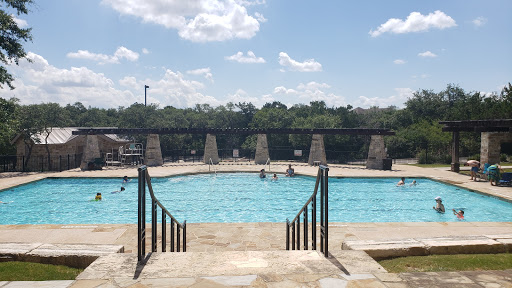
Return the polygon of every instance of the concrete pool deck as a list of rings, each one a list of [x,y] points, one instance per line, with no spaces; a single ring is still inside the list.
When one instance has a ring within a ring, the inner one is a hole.
[[[285,223],[187,223],[187,252],[173,258],[172,254],[155,253],[144,268],[136,266],[137,224],[0,225],[0,244],[19,243],[73,244],[96,245],[123,245],[125,254],[111,255],[110,262],[93,264],[75,281],[48,283],[50,287],[133,287],[216,287],[238,287],[243,286],[266,287],[294,287],[302,285],[310,287],[343,287],[347,285],[379,287],[459,286],[464,287],[511,287],[512,271],[456,272],[430,273],[387,273],[370,257],[362,251],[340,250],[344,241],[405,241],[409,239],[420,239],[470,237],[512,237],[512,222],[451,222],[369,223],[329,223],[329,249],[336,261],[330,261],[317,257],[313,251],[295,251],[296,255],[292,258],[285,250]],[[413,178],[420,182],[423,177],[445,182],[512,201],[512,188],[491,186],[487,181],[478,182],[470,181],[468,176],[451,172],[446,168],[421,168],[409,165],[393,165],[392,171],[368,170],[360,166],[330,165],[329,177],[397,177],[397,183],[400,177]],[[137,168],[110,168],[99,171],[85,171],[73,170],[56,173],[0,174],[0,190],[48,177],[137,177]],[[218,172],[257,172],[264,166],[233,163],[211,166],[195,163],[183,163],[148,168],[152,178],[192,173],[209,173],[210,168]],[[291,162],[298,174],[315,176],[318,168]],[[271,164],[269,173],[284,173],[288,163]],[[0,282],[0,287],[27,287],[30,283]],[[105,266],[114,266],[112,271],[105,270]],[[215,270],[212,266],[225,268]],[[319,271],[313,267],[324,267]],[[140,277],[134,279],[137,272]],[[149,252],[150,239],[147,244]]]

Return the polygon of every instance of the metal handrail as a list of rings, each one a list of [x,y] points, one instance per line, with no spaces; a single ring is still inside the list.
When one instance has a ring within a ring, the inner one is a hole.
[[[171,219],[170,228],[170,252],[174,252],[176,247],[176,252],[180,252],[181,248],[180,241],[182,240],[183,246],[183,252],[186,252],[186,220],[181,224],[159,201],[154,194],[149,173],[145,165],[138,168],[138,203],[139,201],[138,210],[138,261],[142,261],[145,257],[145,207],[145,192],[146,184],[149,189],[152,205],[151,204],[152,210],[152,237],[151,252],[157,252],[157,207],[160,207],[162,211],[162,252],[166,252],[166,229],[167,231],[166,220],[167,215]],[[176,224],[176,238],[174,234]],[[180,231],[182,231],[182,239],[180,237]],[[175,237],[176,239],[176,246],[175,244]]]
[[[270,167],[270,158],[268,158],[266,162],[264,167],[266,167],[268,164],[268,170],[266,171],[271,172]]]
[[[328,257],[328,175],[329,167],[320,164],[318,171],[314,191],[310,198],[306,201],[305,205],[301,208],[295,218],[290,222],[288,218],[286,220],[286,250],[290,250],[290,227],[291,229],[291,250],[300,250],[300,216],[303,215],[303,249],[308,251],[308,205],[312,204],[311,223],[312,221],[311,230],[312,250],[316,250],[316,242],[317,238],[316,227],[316,212],[317,210],[316,205],[318,190],[320,186],[320,207],[320,250],[324,253],[324,257]]]
[[[212,159],[213,158],[209,158],[209,164],[208,162],[209,166],[209,171],[211,171],[211,166],[213,166],[214,165]],[[216,171],[215,166],[213,169],[215,173],[216,174],[217,174]]]

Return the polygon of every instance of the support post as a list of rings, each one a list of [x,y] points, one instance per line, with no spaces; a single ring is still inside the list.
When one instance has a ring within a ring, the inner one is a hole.
[[[257,139],[256,149],[255,156],[255,161],[254,159],[255,164],[266,164],[267,160],[270,158],[269,153],[268,147],[267,136],[266,134],[258,134]]]
[[[459,155],[459,144],[460,138],[459,131],[453,131],[452,138],[452,152],[451,171],[453,172],[457,172],[457,174],[460,170]]]
[[[211,158],[213,164],[218,164],[219,162],[218,147],[217,149],[216,135],[212,134],[207,134],[206,139],[204,155],[204,162],[205,164],[209,164]]]
[[[144,159],[144,163],[148,166],[161,166],[163,165],[163,161],[160,143],[159,136],[158,134],[149,134],[147,138],[146,150],[145,152]]]
[[[308,163],[308,164],[312,166],[316,164],[317,163],[321,165],[327,165],[325,149],[323,138],[323,134],[313,134],[312,139],[309,156]]]

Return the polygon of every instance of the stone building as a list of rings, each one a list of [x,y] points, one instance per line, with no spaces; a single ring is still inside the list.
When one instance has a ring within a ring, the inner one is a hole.
[[[21,134],[17,135],[11,142],[16,147],[17,155],[17,161],[16,166],[18,171],[64,170],[80,166],[81,159],[86,145],[86,135],[72,135],[72,132],[78,130],[78,127],[66,127],[62,128],[52,128],[47,140],[45,133],[34,135],[31,140],[34,145],[30,154],[30,158],[28,162],[26,160],[29,153],[28,149]],[[116,151],[122,146],[130,142],[114,134],[102,134],[97,137],[101,157],[103,158],[106,153]],[[47,142],[51,160],[50,165],[48,165],[48,155],[45,143]]]

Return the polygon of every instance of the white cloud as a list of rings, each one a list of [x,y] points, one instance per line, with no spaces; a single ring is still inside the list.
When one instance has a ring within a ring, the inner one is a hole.
[[[344,97],[335,95],[334,93],[331,93],[324,91],[331,88],[331,86],[325,83],[318,83],[313,81],[305,84],[301,83],[294,89],[290,89],[283,86],[279,86],[274,88],[273,94],[294,97],[293,103],[296,103],[295,99],[298,97],[302,103],[309,103],[312,101],[324,101],[329,106],[345,106],[346,104]],[[276,99],[281,101],[284,99]]]
[[[406,61],[401,59],[397,59],[393,61],[393,63],[398,65],[405,64],[406,62]]]
[[[92,60],[101,64],[111,63],[112,64],[119,64],[121,59],[125,59],[132,62],[137,61],[139,57],[138,53],[130,50],[123,46],[121,46],[115,51],[114,55],[109,55],[94,53],[90,52],[86,50],[78,50],[78,52],[71,52],[67,54],[68,58]]]
[[[413,75],[412,78],[415,79],[422,78],[420,79],[425,79],[430,77],[430,75],[428,74],[423,74],[419,75]]]
[[[260,4],[258,1],[241,1],[227,0],[223,1],[215,0],[160,1],[107,0],[103,0],[102,3],[110,6],[122,15],[134,16],[143,20],[143,22],[161,25],[169,29],[176,29],[182,38],[195,42],[223,41],[235,38],[248,39],[252,38],[259,30],[260,22],[264,22],[267,20],[261,14],[257,13],[254,17],[249,15],[245,6]]]
[[[224,105],[228,103],[229,102],[235,103],[244,102],[249,102],[256,106],[257,107],[261,107],[266,103],[271,102],[275,101],[274,100],[271,95],[263,95],[260,97],[249,96],[249,94],[245,91],[241,89],[239,89],[233,94],[228,94],[226,98],[223,102]]]
[[[478,27],[485,25],[487,23],[487,19],[483,17],[479,16],[481,17],[478,17],[472,21],[473,24]]]
[[[113,57],[119,59],[125,59],[132,62],[137,61],[139,57],[139,54],[136,52],[130,50],[125,47],[121,46],[116,51]]]
[[[268,21],[263,15],[257,12],[254,14],[256,18],[260,23],[264,23]]]
[[[147,48],[143,48],[142,51],[143,54],[149,54],[150,52]]]
[[[279,52],[279,63],[281,66],[288,67],[289,70],[303,72],[315,72],[322,71],[322,65],[314,60],[314,59],[305,60],[304,62],[299,62],[295,60],[290,58],[287,53],[283,52]]]
[[[418,53],[418,56],[423,57],[434,58],[438,56],[430,51],[426,51],[424,52]]]
[[[21,19],[17,18],[14,14],[11,14],[11,16],[16,24],[17,24],[19,28],[27,28],[29,26],[26,20]]]
[[[441,11],[438,10],[433,13],[429,13],[428,15],[423,15],[418,12],[411,12],[405,21],[401,19],[392,18],[377,28],[377,30],[370,30],[369,34],[373,37],[376,37],[384,33],[390,33],[399,34],[415,32],[422,32],[427,31],[432,28],[443,29],[457,26],[455,20]]]
[[[15,77],[14,85],[16,90],[0,89],[0,96],[7,99],[13,97],[20,99],[20,104],[27,104],[53,102],[63,105],[81,102],[86,106],[105,108],[117,108],[121,106],[127,107],[136,102],[143,103],[144,85],[149,85],[147,102],[152,104],[165,105],[171,105],[177,107],[192,107],[199,103],[206,103],[217,107],[221,102],[211,96],[204,95],[198,91],[204,88],[203,83],[185,79],[183,74],[166,69],[161,78],[156,80],[150,79],[137,79],[132,76],[127,76],[118,81],[118,88],[113,80],[100,73],[95,72],[85,67],[72,67],[68,69],[61,69],[50,64],[44,57],[28,51],[27,56],[32,62],[21,60],[18,65],[12,65],[8,67]]]
[[[41,56],[31,52],[27,52],[27,58],[33,61],[30,63],[25,60],[20,61],[19,66],[10,66],[16,75],[16,79],[13,84],[17,88],[13,90],[0,89],[0,96],[6,98],[15,97],[20,99],[21,104],[27,104],[51,102],[63,105],[81,102],[86,106],[101,107],[116,107],[125,103],[134,103],[135,99],[134,94],[128,90],[119,90],[114,87],[113,81],[101,73],[97,73],[85,67],[72,67],[69,69],[61,69],[49,64],[48,61]]]
[[[404,103],[413,95],[414,91],[409,88],[395,88],[396,94],[385,98],[381,97],[377,97],[369,98],[365,96],[359,96],[358,100],[354,104],[359,107],[368,108],[373,106],[377,106],[383,108],[391,106],[395,106],[399,108],[404,107]]]
[[[192,70],[190,70],[186,72],[187,74],[196,75],[204,75],[204,77],[208,80],[213,83],[213,76],[211,72],[211,70],[208,66],[208,68],[203,68]]]
[[[248,51],[246,56],[243,55],[243,52],[238,52],[235,54],[231,56],[226,56],[225,58],[226,60],[235,61],[241,63],[265,63],[266,61],[261,57],[256,57],[256,56],[252,51]]]

